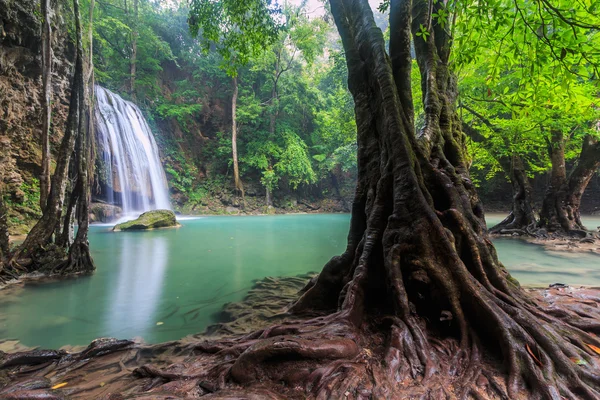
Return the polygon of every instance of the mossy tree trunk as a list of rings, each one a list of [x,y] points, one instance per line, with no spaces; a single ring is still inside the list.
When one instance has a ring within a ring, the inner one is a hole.
[[[412,32],[426,28],[428,37],[414,36],[414,46],[422,78],[425,125],[422,131],[414,133],[410,88],[408,27],[410,0],[391,1],[390,31],[403,46],[391,46],[388,58],[382,33],[376,26],[367,0],[331,0],[332,11],[342,38],[348,64],[350,89],[355,99],[359,149],[358,160],[359,175],[346,253],[330,261],[314,283],[293,307],[295,312],[309,312],[314,309],[337,310],[336,319],[346,320],[359,329],[375,317],[388,316],[390,333],[383,369],[396,381],[418,378],[428,391],[424,398],[448,398],[450,392],[441,386],[432,391],[437,374],[452,371],[461,376],[463,393],[458,398],[485,398],[490,396],[469,383],[473,368],[481,369],[480,355],[499,349],[508,375],[506,390],[500,389],[491,397],[518,398],[598,398],[600,386],[597,362],[592,369],[579,368],[569,357],[592,360],[594,352],[583,343],[598,344],[598,339],[576,327],[543,313],[514,282],[498,260],[494,247],[487,235],[482,209],[468,174],[460,123],[454,110],[455,84],[448,68],[449,38],[431,15],[445,4],[414,0]],[[448,352],[466,355],[454,365],[446,365],[436,353],[433,337],[456,335],[459,347]],[[342,393],[357,382],[329,375],[329,385]]]
[[[143,365],[122,383],[129,393],[177,397],[205,395],[212,398],[282,398],[274,392],[289,393],[291,398],[385,399],[390,398],[448,399],[598,399],[600,395],[600,364],[592,346],[600,347],[599,338],[587,332],[600,333],[597,309],[590,307],[576,311],[544,307],[522,290],[501,265],[486,230],[483,212],[468,173],[461,126],[454,107],[456,88],[448,67],[449,39],[432,17],[445,3],[415,0],[392,0],[390,5],[391,39],[389,57],[381,30],[377,28],[368,0],[330,0],[332,13],[341,36],[347,60],[350,90],[355,100],[358,149],[358,177],[346,252],[328,262],[318,277],[310,282],[290,310],[295,318],[240,337],[161,345],[157,365]],[[426,123],[422,131],[415,133],[410,80],[411,31],[428,30],[427,38],[413,37],[423,83]],[[69,355],[60,360],[63,370],[80,361]],[[167,363],[169,348],[176,361]]]
[[[42,26],[42,78],[43,94],[42,98],[43,116],[43,124],[41,134],[41,145],[42,153],[40,183],[40,209],[44,211],[50,190],[50,138],[51,116],[52,82],[52,61],[53,59],[51,41],[52,41],[52,33],[50,17],[51,9],[51,0],[41,0],[40,3],[43,21]]]
[[[81,21],[78,0],[73,0],[73,7],[75,23],[76,57],[69,109],[65,131],[59,152],[55,171],[52,177],[50,193],[41,218],[32,229],[23,243],[11,256],[10,267],[19,272],[43,271],[50,273],[82,272],[91,271],[94,267],[87,247],[87,222],[88,216],[87,207],[84,203],[89,202],[89,170],[88,172],[90,141],[86,131],[86,93],[84,77],[84,62]],[[72,245],[65,236],[70,229],[70,223],[75,207],[77,207],[78,229],[77,238]],[[67,193],[68,178],[70,169],[76,174],[75,184],[71,191],[66,209],[64,204]],[[77,267],[73,268],[73,258],[75,258]],[[86,246],[82,246],[81,241],[86,241]]]
[[[600,166],[600,141],[596,138],[589,135],[584,138],[579,158],[575,167],[569,176],[567,196],[564,202],[566,206],[568,217],[575,222],[576,226],[586,229],[581,220],[580,208],[582,197],[591,179],[598,170]]]
[[[563,133],[559,131],[551,131],[551,138],[548,143],[548,152],[552,166],[550,176],[550,182],[544,198],[540,215],[539,226],[547,231],[570,235],[585,236],[587,231],[581,221],[580,210],[581,198],[590,180],[600,165],[600,145],[597,139],[588,135],[584,139],[577,164],[568,177],[567,176],[565,161],[565,144]]]
[[[511,184],[512,190],[512,196],[511,211],[505,219],[490,229],[490,233],[508,233],[517,232],[521,234],[531,234],[537,223],[533,205],[532,190],[524,161],[518,153],[493,155],[505,174]],[[468,105],[463,104],[462,107],[468,111],[477,118],[493,132],[501,137],[505,137],[505,133],[503,132],[486,118]],[[463,125],[465,133],[475,142],[481,143],[490,147],[492,146],[488,138],[483,135],[475,128],[467,124]],[[511,147],[506,139],[504,143],[507,148]]]

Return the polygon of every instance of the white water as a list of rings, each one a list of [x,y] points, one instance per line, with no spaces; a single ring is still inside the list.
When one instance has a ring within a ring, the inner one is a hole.
[[[97,108],[96,108],[98,140],[102,149],[102,157],[106,168],[105,175],[107,186],[106,199],[108,203],[122,206],[124,218],[136,217],[143,212],[155,209],[171,209],[169,199],[167,182],[165,174],[160,162],[157,146],[151,131],[139,108],[133,103],[126,101],[116,94],[96,85]]]

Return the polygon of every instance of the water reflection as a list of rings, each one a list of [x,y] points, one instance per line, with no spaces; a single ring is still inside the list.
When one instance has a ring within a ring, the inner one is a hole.
[[[26,287],[15,291],[0,291],[0,337],[19,339],[24,345],[57,348],[66,344],[86,345],[96,337],[115,337],[124,339],[139,336],[150,343],[179,339],[188,334],[200,332],[213,322],[225,303],[243,299],[254,280],[270,276],[291,276],[319,270],[331,257],[344,251],[349,225],[349,215],[322,215],[303,215],[247,217],[212,217],[185,220],[181,229],[114,233],[105,226],[92,226],[90,233],[91,248],[98,269],[92,276]],[[573,285],[584,284],[600,286],[600,259],[599,255],[549,252],[540,247],[510,238],[495,239],[500,259],[517,280],[524,284],[547,285],[556,281]],[[592,226],[600,225],[600,218],[583,221]]]
[[[157,324],[155,319],[157,308],[162,295],[163,281],[168,259],[168,243],[166,238],[161,236],[144,237],[144,234],[136,235],[123,235],[118,270],[113,282],[114,292],[107,317],[108,331],[112,334],[120,337],[135,336],[142,336]]]

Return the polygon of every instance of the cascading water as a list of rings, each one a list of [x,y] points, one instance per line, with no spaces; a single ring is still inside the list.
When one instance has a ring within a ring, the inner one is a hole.
[[[103,164],[104,197],[109,204],[115,204],[121,206],[125,218],[137,217],[142,212],[155,209],[170,209],[167,183],[165,174],[160,162],[157,146],[151,131],[139,108],[133,103],[126,101],[116,94],[96,85],[96,104],[97,138],[101,153]]]

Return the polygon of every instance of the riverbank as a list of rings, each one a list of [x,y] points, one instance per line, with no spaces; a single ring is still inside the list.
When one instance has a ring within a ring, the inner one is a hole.
[[[0,397],[7,399],[41,398],[48,399],[122,399],[126,398],[171,399],[194,398],[205,395],[209,398],[231,398],[243,394],[245,398],[306,398],[312,391],[311,379],[299,381],[293,385],[269,383],[269,387],[255,381],[241,386],[228,373],[237,359],[254,344],[275,340],[294,340],[293,326],[306,320],[286,313],[286,306],[291,303],[308,280],[308,276],[285,278],[266,278],[257,282],[242,302],[227,304],[222,311],[234,320],[214,325],[201,334],[188,336],[180,340],[152,345],[147,345],[137,340],[98,339],[85,348],[64,348],[60,350],[33,350],[8,354],[0,353]],[[600,288],[578,288],[559,286],[542,289],[526,289],[541,310],[545,310],[555,315],[589,315],[589,311],[600,302]],[[353,363],[381,363],[373,348],[361,347]],[[204,378],[215,373],[222,378],[216,381]],[[308,357],[303,365],[318,368]],[[491,357],[486,363],[486,367],[497,368]],[[274,366],[285,361],[274,356],[272,362]],[[503,380],[502,372],[496,372],[499,382]],[[582,318],[581,324],[593,323]],[[488,384],[486,380],[477,383],[483,386]]]

